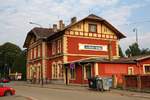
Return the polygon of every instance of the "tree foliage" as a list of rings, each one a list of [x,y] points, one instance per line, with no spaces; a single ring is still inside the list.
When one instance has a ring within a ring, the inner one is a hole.
[[[9,73],[9,70],[11,70],[11,72],[21,72],[22,64],[24,64],[26,58],[25,57],[24,55],[23,57],[23,51],[19,48],[20,47],[16,45],[8,42],[0,46],[0,70],[1,76],[7,77]],[[17,65],[21,65],[19,66],[17,66]],[[15,67],[15,63],[16,65]]]
[[[120,57],[124,57],[123,51],[122,50],[119,44],[119,55]]]
[[[129,57],[134,56],[143,55],[150,54],[150,50],[148,48],[144,49],[140,49],[138,44],[136,43],[131,44],[133,45],[129,45],[129,47],[125,52],[125,54]]]
[[[18,55],[12,66],[12,72],[17,72],[22,73],[22,78],[25,79],[26,79],[26,50],[25,50],[21,52],[19,56]]]

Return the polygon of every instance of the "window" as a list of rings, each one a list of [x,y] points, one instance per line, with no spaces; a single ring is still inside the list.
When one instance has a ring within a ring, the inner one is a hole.
[[[61,53],[61,40],[58,40],[57,43],[57,52],[58,54]]]
[[[78,24],[77,27],[79,29],[81,29],[81,24]]]
[[[55,79],[63,79],[63,67],[61,61],[57,62],[58,63],[54,62],[53,61],[52,68],[52,78]]]
[[[59,62],[58,65],[58,70],[59,68],[58,75],[59,79],[63,79],[63,67],[61,62]]]
[[[57,68],[56,63],[53,63],[52,66],[52,77],[53,79],[57,79]]]
[[[75,79],[76,75],[75,72],[75,68],[72,68],[70,69],[71,79]]]
[[[150,65],[143,66],[145,67],[145,74],[150,74]]]
[[[52,44],[52,55],[55,55],[56,53],[56,41],[53,41]]]
[[[107,28],[104,28],[104,32],[107,32]]]
[[[134,70],[133,67],[128,67],[128,75],[133,75],[134,74]]]
[[[30,55],[31,59],[30,57],[31,60],[33,56],[32,57],[33,53],[33,50],[31,48],[30,53],[31,51]]]
[[[36,46],[34,49],[34,58],[36,58]]]
[[[95,24],[89,24],[89,32],[95,32],[96,34],[97,30],[97,25]]]
[[[38,57],[40,57],[41,53],[40,49],[41,49],[39,44],[38,49]]]

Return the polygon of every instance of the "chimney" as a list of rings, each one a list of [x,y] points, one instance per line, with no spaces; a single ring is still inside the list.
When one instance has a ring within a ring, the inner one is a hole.
[[[57,32],[57,24],[53,24],[53,31],[56,32]]]
[[[77,23],[77,19],[78,18],[75,17],[71,18],[71,24],[75,23],[76,21]]]
[[[61,30],[65,27],[65,23],[64,25],[63,20],[59,20],[59,29]]]
[[[112,48],[111,41],[109,41],[108,48],[108,57],[111,62],[112,60]]]

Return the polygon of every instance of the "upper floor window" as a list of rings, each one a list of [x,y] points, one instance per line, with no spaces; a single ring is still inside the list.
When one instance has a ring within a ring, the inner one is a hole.
[[[97,24],[89,24],[89,32],[95,32],[96,34],[97,30]]]
[[[104,28],[104,32],[106,33],[107,32],[107,28]]]
[[[56,41],[53,41],[52,44],[52,55],[55,55],[56,53]]]
[[[61,40],[58,40],[57,43],[57,53],[61,53]]]

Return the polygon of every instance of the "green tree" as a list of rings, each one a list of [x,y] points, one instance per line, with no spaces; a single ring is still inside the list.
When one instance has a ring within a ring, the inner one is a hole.
[[[133,43],[132,45],[129,45],[129,47],[125,52],[125,53],[128,57],[133,56],[141,55],[141,51],[137,43]]]
[[[119,55],[120,57],[124,57],[124,55],[120,46],[120,44],[118,48],[119,48]]]
[[[10,69],[12,69],[12,66],[14,62],[18,55],[19,56],[21,52],[21,49],[17,46],[14,44],[8,42],[4,44],[0,47],[0,54],[1,58],[0,56],[1,63],[0,65],[1,67],[1,75],[6,76],[4,77],[8,76],[9,70]]]
[[[144,55],[150,54],[150,50],[147,48],[145,49],[144,47],[141,51],[141,54]]]
[[[19,54],[14,62],[12,67],[13,71],[13,72],[17,72],[22,73],[22,79],[25,80],[26,78],[26,50],[25,50],[21,52],[20,55]]]

